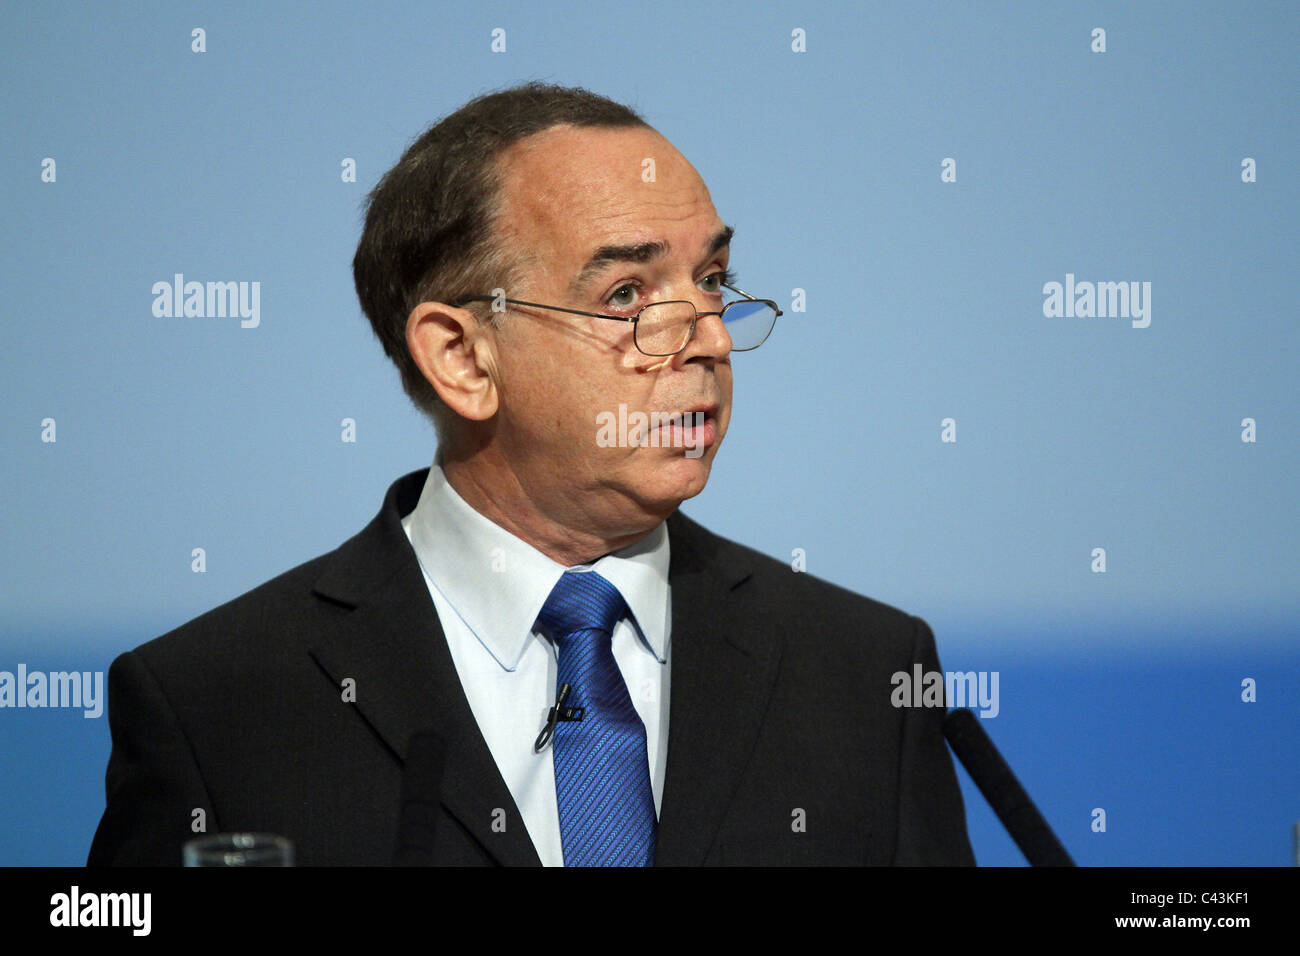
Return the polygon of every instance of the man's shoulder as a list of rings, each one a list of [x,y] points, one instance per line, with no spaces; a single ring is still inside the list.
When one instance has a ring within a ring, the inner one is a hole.
[[[918,628],[926,628],[924,622],[901,608],[850,590],[771,557],[753,548],[715,533],[679,511],[669,519],[670,542],[674,548],[681,542],[692,552],[692,559],[716,570],[728,587],[744,593],[745,600],[759,615],[778,615],[784,618],[797,614],[807,627],[856,635],[888,636],[910,645]]]
[[[427,469],[404,476],[392,484],[379,512],[368,524],[337,547],[301,563],[135,648],[132,652],[154,666],[191,665],[216,659],[252,661],[301,649],[318,627],[380,589],[390,577],[414,564],[414,555],[400,523],[402,513],[411,509],[427,474]]]
[[[191,619],[167,632],[134,648],[132,652],[156,667],[219,657],[229,657],[239,652],[269,651],[268,642],[276,641],[283,643],[285,636],[308,631],[311,616],[319,612],[319,599],[313,595],[313,587],[339,549],[335,549],[308,560]]]

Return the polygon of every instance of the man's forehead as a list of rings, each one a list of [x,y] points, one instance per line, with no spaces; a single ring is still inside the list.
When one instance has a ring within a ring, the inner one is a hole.
[[[519,239],[528,239],[534,253],[538,244],[566,247],[567,257],[581,256],[584,277],[593,271],[591,259],[630,258],[610,254],[611,248],[639,246],[644,248],[633,258],[650,259],[671,251],[695,255],[719,249],[718,235],[723,228],[699,174],[665,138],[650,128],[582,128],[554,127],[520,141],[504,153],[505,228]]]
[[[652,128],[582,128],[562,125],[529,136],[510,147],[501,157],[503,176],[512,204],[518,212],[541,216],[575,214],[580,210],[589,216],[616,216],[630,201],[648,205],[706,199],[709,192],[696,171],[674,146]]]
[[[536,163],[544,166],[577,165],[588,159],[595,165],[604,165],[611,158],[629,154],[635,156],[643,153],[658,162],[684,159],[672,143],[652,127],[638,125],[615,127],[578,126],[570,124],[559,124],[529,135],[519,140],[503,152],[508,163]]]

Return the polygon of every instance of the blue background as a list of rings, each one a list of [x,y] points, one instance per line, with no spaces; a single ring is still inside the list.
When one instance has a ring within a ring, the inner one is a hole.
[[[371,4],[6,4],[0,14],[3,365],[0,670],[105,670],[113,657],[344,541],[374,515],[391,480],[432,461],[433,431],[408,403],[357,305],[350,274],[364,194],[422,130],[476,94],[532,78],[588,87],[636,107],[698,167],[728,224],[740,286],[787,309],[764,348],[737,356],[734,419],[708,489],[684,510],[716,531],[787,561],[801,547],[812,573],[922,616],[934,627],[944,669],[999,671],[1001,710],[987,727],[1076,860],[1084,864],[1288,865],[1300,807],[1297,495],[1297,184],[1300,11],[1294,4],[691,4],[621,5],[598,3]],[[0,864],[80,864],[102,809],[109,724],[74,711],[0,710]],[[261,281],[261,326],[244,330],[235,318],[155,318],[151,286],[179,272],[196,281]],[[1152,282],[1151,321],[1043,317],[1043,285],[1078,280]],[[975,855],[985,865],[1023,862],[962,772]],[[207,549],[207,573],[190,572],[190,548]],[[1090,52],[1092,28],[1107,29],[1107,53]],[[192,28],[207,30],[207,53],[190,52]],[[342,418],[357,420],[357,443],[340,442]],[[1092,548],[1107,549],[1107,573],[1090,571]],[[944,157],[957,159],[957,183],[939,181]],[[1242,418],[1258,421],[1258,442],[1240,441]],[[57,420],[58,443],[39,440],[44,417]],[[1258,161],[1258,183],[1240,181],[1245,156]],[[1239,700],[1245,677],[1258,681],[1258,703]],[[1092,808],[1107,810],[1107,832],[1090,831]],[[957,420],[957,443],[939,441],[945,417]],[[57,183],[40,181],[43,158],[57,160]],[[357,160],[358,183],[340,181],[344,158]],[[807,53],[791,52],[793,29],[807,31]],[[506,53],[489,49],[496,27],[506,30]],[[806,290],[807,312],[790,310],[795,288]]]

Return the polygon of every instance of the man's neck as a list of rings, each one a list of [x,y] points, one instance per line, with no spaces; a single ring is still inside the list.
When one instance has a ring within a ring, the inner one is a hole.
[[[635,543],[655,529],[661,519],[651,519],[645,528],[606,534],[579,527],[546,516],[509,468],[484,468],[481,462],[440,456],[438,460],[449,485],[470,507],[551,559],[566,567],[588,564],[605,555]]]

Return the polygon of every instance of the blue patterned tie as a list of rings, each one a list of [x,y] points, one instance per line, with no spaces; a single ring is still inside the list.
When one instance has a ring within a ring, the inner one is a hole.
[[[537,619],[559,644],[557,686],[567,683],[572,687],[565,706],[584,708],[583,720],[558,722],[553,734],[553,760],[565,866],[651,866],[656,842],[656,816],[649,774],[645,728],[636,711],[612,653],[612,630],[628,609],[621,594],[609,581],[594,572],[565,571],[553,589]]]

